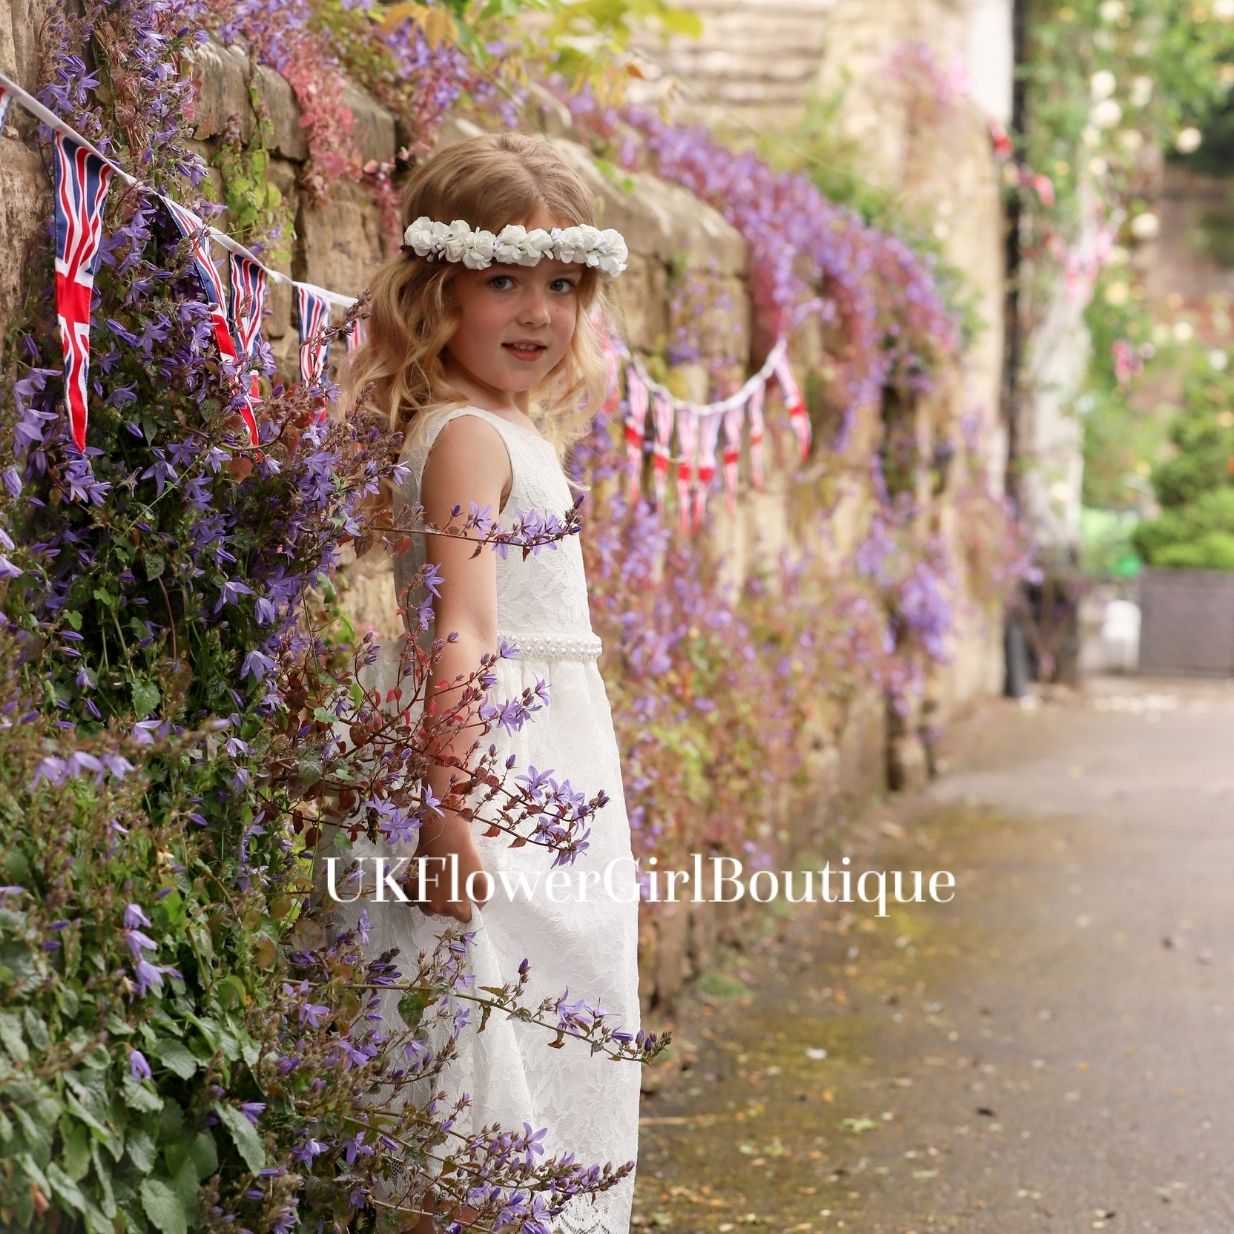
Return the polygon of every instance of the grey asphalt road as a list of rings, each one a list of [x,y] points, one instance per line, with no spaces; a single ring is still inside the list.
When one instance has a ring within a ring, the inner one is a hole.
[[[679,1012],[674,1028],[693,1064],[645,1099],[636,1225],[709,1234],[751,1229],[909,1234],[940,1230],[982,1234],[1069,1234],[1096,1229],[1167,1234],[1234,1234],[1234,684],[1108,680],[1092,681],[1082,695],[1030,709],[999,700],[953,728],[944,747],[945,772],[925,793],[878,807],[843,844],[855,866],[954,871],[958,886],[952,904],[906,907],[881,920],[860,906],[848,914],[804,904],[784,914],[780,929],[728,961]]]

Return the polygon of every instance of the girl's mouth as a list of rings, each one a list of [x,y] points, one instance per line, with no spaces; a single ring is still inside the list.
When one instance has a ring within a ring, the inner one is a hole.
[[[503,348],[519,359],[525,361],[533,361],[539,358],[547,348],[543,346],[524,347],[512,344],[502,344]]]

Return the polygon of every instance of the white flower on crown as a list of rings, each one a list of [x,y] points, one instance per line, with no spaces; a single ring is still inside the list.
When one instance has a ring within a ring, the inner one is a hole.
[[[484,269],[493,263],[497,239],[491,232],[479,231],[472,235],[470,245],[463,257],[464,265],[472,269]]]
[[[468,223],[462,220],[453,220],[442,239],[442,252],[446,259],[453,262],[462,261],[471,249],[471,229]]]
[[[551,230],[535,229],[528,231],[523,225],[508,225],[497,235],[485,230],[473,230],[465,220],[455,220],[448,225],[421,215],[404,232],[404,244],[421,257],[460,261],[469,268],[481,270],[494,263],[533,266],[546,256],[568,263],[581,263],[613,278],[626,268],[628,250],[620,233],[613,229],[600,230],[586,224]]]

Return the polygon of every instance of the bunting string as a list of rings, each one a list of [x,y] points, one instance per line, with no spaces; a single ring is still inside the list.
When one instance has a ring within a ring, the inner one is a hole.
[[[126,172],[4,74],[0,72],[0,130],[13,100],[51,130],[55,157],[56,307],[63,350],[66,398],[73,441],[84,451],[88,424],[87,388],[91,304],[102,239],[102,218],[108,189],[114,177],[161,202],[181,235],[189,241],[192,260],[209,311],[218,350],[241,383],[243,415],[252,445],[258,445],[260,339],[268,285],[279,282],[294,287],[298,321],[300,377],[307,384],[320,383],[327,367],[331,308],[353,309],[356,298],[294,279],[264,265],[251,251],[186,208]],[[637,355],[597,317],[608,376],[607,415],[619,409],[623,372],[626,398],[624,429],[628,501],[639,501],[644,453],[651,445],[653,504],[663,511],[670,468],[675,456],[679,524],[685,534],[699,534],[716,468],[721,428],[725,434],[721,462],[728,512],[734,513],[742,432],[747,425],[754,491],[763,492],[764,407],[767,387],[774,376],[804,461],[812,446],[808,410],[788,359],[788,333],[777,339],[760,366],[731,396],[708,404],[679,399],[667,387],[651,378]],[[346,339],[346,352],[353,352],[367,341],[367,323],[358,318]],[[823,310],[823,302],[817,298],[797,306],[789,318],[789,333],[806,315]],[[213,243],[228,253],[228,290],[210,251]],[[679,452],[672,454],[674,429]]]

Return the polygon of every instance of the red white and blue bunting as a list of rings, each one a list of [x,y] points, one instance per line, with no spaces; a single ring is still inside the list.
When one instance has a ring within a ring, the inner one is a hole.
[[[289,283],[296,291],[301,379],[310,386],[321,382],[327,369],[330,308],[351,309],[356,298],[292,279],[263,265],[249,250],[190,211],[126,173],[4,74],[0,74],[0,129],[13,99],[52,130],[55,154],[56,302],[64,355],[66,398],[74,443],[84,451],[88,424],[87,387],[91,298],[102,240],[102,214],[112,177],[160,199],[182,235],[190,241],[193,261],[210,313],[218,349],[244,389],[244,418],[252,445],[260,442],[256,408],[260,400],[257,360],[268,283]],[[600,332],[610,382],[604,411],[612,415],[620,405],[623,368],[627,410],[624,426],[628,502],[637,504],[650,417],[653,501],[663,510],[670,471],[675,460],[679,526],[689,535],[702,529],[711,484],[716,472],[721,427],[724,433],[721,469],[729,514],[734,513],[742,432],[747,426],[753,488],[761,492],[764,485],[763,448],[765,394],[773,376],[777,384],[804,462],[812,445],[808,411],[787,357],[787,338],[779,338],[761,366],[731,397],[701,405],[681,399],[649,377],[639,360],[607,325],[593,318]],[[230,297],[211,253],[212,244],[227,250]],[[367,342],[366,322],[361,318],[346,339],[348,354]]]
[[[54,175],[55,256],[54,269],[56,309],[64,359],[65,388],[72,435],[78,448],[84,451],[88,421],[87,383],[90,351],[89,338],[94,279],[101,250],[103,209],[113,171],[112,166],[82,143],[59,131],[53,134]]]
[[[265,306],[267,280],[265,267],[251,258],[232,253],[229,257],[231,296],[231,314],[238,336],[240,356],[250,364],[249,403],[260,397],[260,385],[256,368],[258,339]]]
[[[330,324],[329,302],[321,290],[306,284],[296,284],[300,345],[300,371],[302,381],[310,385],[318,382],[325,370],[328,358],[328,347],[321,335]]]

